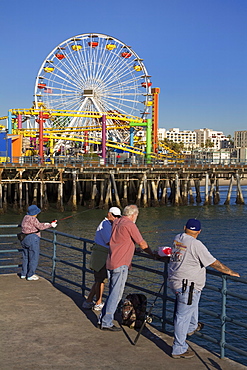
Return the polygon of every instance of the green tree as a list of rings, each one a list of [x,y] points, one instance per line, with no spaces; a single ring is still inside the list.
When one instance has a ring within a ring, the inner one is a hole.
[[[205,146],[206,148],[210,148],[214,147],[214,143],[209,139],[207,139],[205,143]]]

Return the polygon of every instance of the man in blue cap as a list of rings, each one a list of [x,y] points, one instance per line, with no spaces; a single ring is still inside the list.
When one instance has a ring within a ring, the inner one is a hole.
[[[22,233],[26,235],[24,239],[21,242],[23,250],[23,258],[21,276],[22,279],[26,279],[30,281],[34,280],[38,280],[39,278],[35,273],[36,269],[38,265],[40,248],[40,231],[51,227],[55,228],[57,225],[56,221],[49,223],[40,223],[37,218],[37,216],[41,211],[36,205],[32,205],[28,207],[27,213],[24,217],[21,224],[22,229]]]
[[[198,308],[201,292],[205,284],[206,278],[206,267],[210,266],[223,273],[239,277],[240,275],[221,263],[212,256],[204,244],[200,241],[197,238],[201,231],[201,224],[199,220],[190,218],[187,222],[183,233],[176,235],[172,249],[172,253],[169,264],[168,277],[170,286],[176,296],[175,312],[174,319],[174,340],[172,350],[172,357],[176,359],[181,358],[192,358],[195,354],[188,349],[188,345],[186,342],[187,335],[191,335],[202,329],[203,324],[198,322]]]

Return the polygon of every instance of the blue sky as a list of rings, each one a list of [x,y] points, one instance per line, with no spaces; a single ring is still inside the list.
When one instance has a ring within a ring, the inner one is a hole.
[[[136,53],[142,58],[148,71],[152,78],[153,87],[160,87],[159,126],[165,128],[178,127],[182,130],[192,130],[205,127],[223,131],[226,135],[233,134],[235,130],[247,130],[247,0],[134,0],[117,1],[47,0],[38,1],[23,0],[18,2],[10,0],[1,2],[0,8],[1,36],[0,42],[1,48],[0,62],[1,82],[0,116],[4,116],[10,108],[30,108],[33,100],[35,78],[42,63],[49,52],[66,39],[78,34],[91,33],[101,33],[110,35],[131,46]]]

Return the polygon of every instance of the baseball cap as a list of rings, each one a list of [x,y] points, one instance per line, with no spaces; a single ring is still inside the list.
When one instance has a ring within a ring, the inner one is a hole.
[[[201,229],[201,224],[199,220],[195,219],[189,219],[186,224],[186,228],[193,231],[200,231]]]
[[[121,210],[117,207],[111,207],[108,212],[112,213],[114,216],[121,216]]]
[[[42,211],[35,205],[30,205],[32,206],[29,206],[27,211],[27,215],[29,215],[33,216],[38,214]]]

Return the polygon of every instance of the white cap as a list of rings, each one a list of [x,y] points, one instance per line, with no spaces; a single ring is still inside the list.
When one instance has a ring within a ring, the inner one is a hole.
[[[112,213],[114,216],[121,216],[121,210],[117,207],[111,207],[108,212]]]

